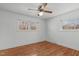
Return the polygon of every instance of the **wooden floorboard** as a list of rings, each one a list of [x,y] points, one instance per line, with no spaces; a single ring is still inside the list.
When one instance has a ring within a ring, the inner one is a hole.
[[[28,45],[21,46],[14,48],[3,50],[0,51],[0,56],[79,56],[79,51],[68,48],[55,44],[45,41],[44,42],[40,42]]]

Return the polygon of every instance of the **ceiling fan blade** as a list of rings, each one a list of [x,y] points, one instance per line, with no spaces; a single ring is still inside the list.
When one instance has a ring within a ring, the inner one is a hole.
[[[47,5],[47,3],[42,3],[42,6],[46,7]]]
[[[38,5],[38,10],[42,9],[42,5],[40,5],[39,7]]]
[[[30,8],[27,10],[31,10],[38,11],[37,9],[30,9]]]
[[[44,10],[44,12],[51,13],[52,13],[52,11]]]
[[[38,9],[39,11],[45,9],[47,7],[47,3],[42,3],[39,7],[38,5]]]

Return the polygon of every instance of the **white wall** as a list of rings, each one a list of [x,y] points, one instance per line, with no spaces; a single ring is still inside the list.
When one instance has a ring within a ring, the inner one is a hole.
[[[44,21],[36,18],[33,18],[29,16],[29,17],[15,13],[10,12],[6,11],[4,11],[0,10],[0,50],[4,49],[11,48],[18,46],[29,44],[42,41],[45,39],[45,35],[44,31],[45,33],[45,27],[44,29],[45,26]],[[27,20],[35,22],[40,22],[40,31],[35,32],[29,31],[31,32],[21,32],[17,30],[17,21],[19,20],[23,20],[27,21]]]
[[[74,31],[76,32],[72,31],[63,31],[61,30],[62,24],[62,20],[67,20],[78,19],[79,21],[79,9],[77,10],[75,10],[61,15],[55,17],[49,20],[48,21],[48,41],[51,42],[59,44],[73,49],[79,50],[79,31]]]

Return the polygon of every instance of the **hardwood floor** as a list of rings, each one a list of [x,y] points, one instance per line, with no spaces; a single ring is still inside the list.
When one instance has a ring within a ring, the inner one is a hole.
[[[68,48],[55,44],[45,41],[44,42],[40,42],[28,45],[26,45],[14,48],[3,50],[0,51],[0,56],[79,56],[79,51],[78,51]]]

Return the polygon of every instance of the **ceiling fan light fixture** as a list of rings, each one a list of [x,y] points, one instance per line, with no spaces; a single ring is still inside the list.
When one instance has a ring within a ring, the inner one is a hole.
[[[39,12],[38,15],[39,16],[43,16],[43,12]]]

